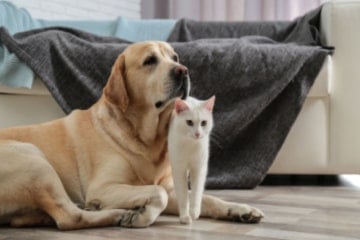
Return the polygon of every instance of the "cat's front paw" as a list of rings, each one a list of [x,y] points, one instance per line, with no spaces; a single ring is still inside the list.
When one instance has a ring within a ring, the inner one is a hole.
[[[179,219],[180,219],[180,223],[185,224],[191,224],[192,222],[192,220],[190,216],[188,215],[183,215],[185,216],[180,216]]]
[[[195,220],[199,218],[200,216],[201,211],[201,207],[197,207],[193,208],[190,208],[190,215],[193,221],[194,220]]]

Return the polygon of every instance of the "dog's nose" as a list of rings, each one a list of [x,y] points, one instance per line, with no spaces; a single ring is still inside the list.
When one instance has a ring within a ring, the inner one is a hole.
[[[181,65],[180,65],[176,67],[175,66],[174,72],[176,77],[182,77],[188,75],[188,70],[185,66]]]

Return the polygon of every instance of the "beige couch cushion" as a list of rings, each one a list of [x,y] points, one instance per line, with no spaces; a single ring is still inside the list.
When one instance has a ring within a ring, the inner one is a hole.
[[[48,96],[51,95],[49,91],[48,91],[46,87],[39,78],[35,78],[33,85],[31,89],[25,88],[14,88],[5,86],[0,84],[0,93],[16,94],[27,95],[40,95],[44,96],[44,95]]]
[[[316,79],[315,80],[314,84],[311,89],[308,95],[308,97],[313,98],[315,97],[318,98],[328,97],[330,91],[331,75],[332,60],[331,56],[328,56],[323,66]]]
[[[329,166],[329,151],[328,147],[329,135],[328,131],[329,127],[329,98],[307,98],[299,115],[291,129],[270,170],[269,173],[278,174],[301,174],[326,173],[326,170]]]
[[[28,95],[0,94],[0,128],[10,127],[14,126],[34,124],[45,122],[65,116],[64,112],[61,109],[52,96],[36,95]]]

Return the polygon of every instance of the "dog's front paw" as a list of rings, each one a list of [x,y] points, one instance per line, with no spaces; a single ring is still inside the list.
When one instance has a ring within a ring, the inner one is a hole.
[[[141,207],[143,208],[139,208],[132,210],[128,210],[122,217],[119,222],[119,225],[122,227],[132,228],[133,227],[146,227],[148,226],[139,223],[140,218],[141,214],[145,211],[145,207]]]
[[[102,204],[100,200],[98,199],[94,199],[86,203],[85,208],[85,210],[90,211],[98,211],[102,209]]]
[[[264,216],[265,216],[263,212],[257,208],[251,207],[247,205],[241,205],[233,207],[232,207],[228,209],[228,213],[227,215],[230,220],[243,223],[259,223]]]
[[[145,205],[128,211],[123,217],[120,221],[119,224],[121,226],[131,228],[144,228],[149,226],[154,223],[154,222],[158,216],[158,214],[154,214],[154,211],[151,211],[151,209],[149,206]]]
[[[139,212],[135,210],[136,211],[130,210],[128,212],[123,215],[119,222],[119,225],[122,227],[133,227],[135,221],[138,217],[139,216]]]

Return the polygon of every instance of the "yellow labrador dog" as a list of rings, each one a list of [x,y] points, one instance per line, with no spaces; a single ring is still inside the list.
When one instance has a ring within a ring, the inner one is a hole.
[[[171,170],[167,156],[167,135],[168,125],[175,97],[185,97],[188,86],[188,69],[178,62],[178,56],[168,44],[161,42],[144,42],[131,45],[117,58],[108,81],[98,102],[87,110],[76,110],[64,118],[37,125],[4,129],[0,131],[0,224],[9,224],[14,227],[55,224],[58,228],[63,230],[116,225],[128,227],[146,227],[152,224],[161,213],[178,214],[176,201],[173,190]],[[219,219],[253,223],[260,221],[263,216],[261,211],[244,204],[226,202],[211,196],[203,196],[201,216]]]

